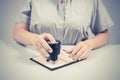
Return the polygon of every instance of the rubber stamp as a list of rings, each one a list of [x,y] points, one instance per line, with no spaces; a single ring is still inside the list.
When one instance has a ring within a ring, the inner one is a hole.
[[[58,40],[56,40],[56,43],[51,43],[49,40],[48,43],[51,48],[52,48],[53,52],[48,54],[50,55],[47,59],[47,61],[53,64],[55,64],[57,61],[59,53],[60,55],[60,50],[61,42]]]

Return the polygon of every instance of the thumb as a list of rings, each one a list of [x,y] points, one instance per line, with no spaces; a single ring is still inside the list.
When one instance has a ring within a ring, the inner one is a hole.
[[[49,41],[50,40],[51,43],[56,43],[56,41],[54,37],[50,34],[47,34],[46,37]]]

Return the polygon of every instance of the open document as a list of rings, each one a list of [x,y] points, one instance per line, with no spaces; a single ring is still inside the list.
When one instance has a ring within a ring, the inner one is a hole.
[[[70,58],[68,53],[65,52],[67,51],[61,50],[59,56],[58,54],[58,59],[54,64],[50,62],[46,61],[46,59],[45,58],[41,56],[37,56],[33,58],[31,58],[31,60],[37,63],[46,68],[50,70],[55,70],[69,65],[77,62],[82,61],[80,60],[76,61],[71,58]]]

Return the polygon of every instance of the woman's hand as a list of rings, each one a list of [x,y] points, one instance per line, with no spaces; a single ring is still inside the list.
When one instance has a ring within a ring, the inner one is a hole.
[[[92,46],[88,43],[85,41],[81,42],[79,42],[75,47],[68,51],[66,52],[70,53],[70,57],[74,59],[75,60],[80,60],[85,59],[90,55],[92,48]]]
[[[56,42],[54,38],[51,34],[45,33],[42,34],[37,36],[33,41],[33,46],[40,52],[42,56],[46,58],[49,57],[49,53],[52,53],[52,49],[51,48],[47,42],[48,40],[52,42],[53,43],[55,43]]]
[[[101,47],[106,45],[109,41],[109,33],[107,29],[106,30],[98,34],[94,37],[90,39],[80,42],[72,49],[67,52],[70,53],[70,57],[74,59],[75,60],[79,60],[87,58],[90,54],[92,49],[100,48]]]

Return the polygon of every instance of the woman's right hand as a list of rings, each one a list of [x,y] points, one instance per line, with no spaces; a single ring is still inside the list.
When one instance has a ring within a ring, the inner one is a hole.
[[[53,50],[52,49],[47,42],[48,40],[52,43],[55,43],[56,41],[52,35],[48,33],[42,33],[44,34],[39,35],[35,38],[34,39],[32,43],[35,48],[40,52],[42,56],[46,58],[49,57],[49,53],[52,53]]]

